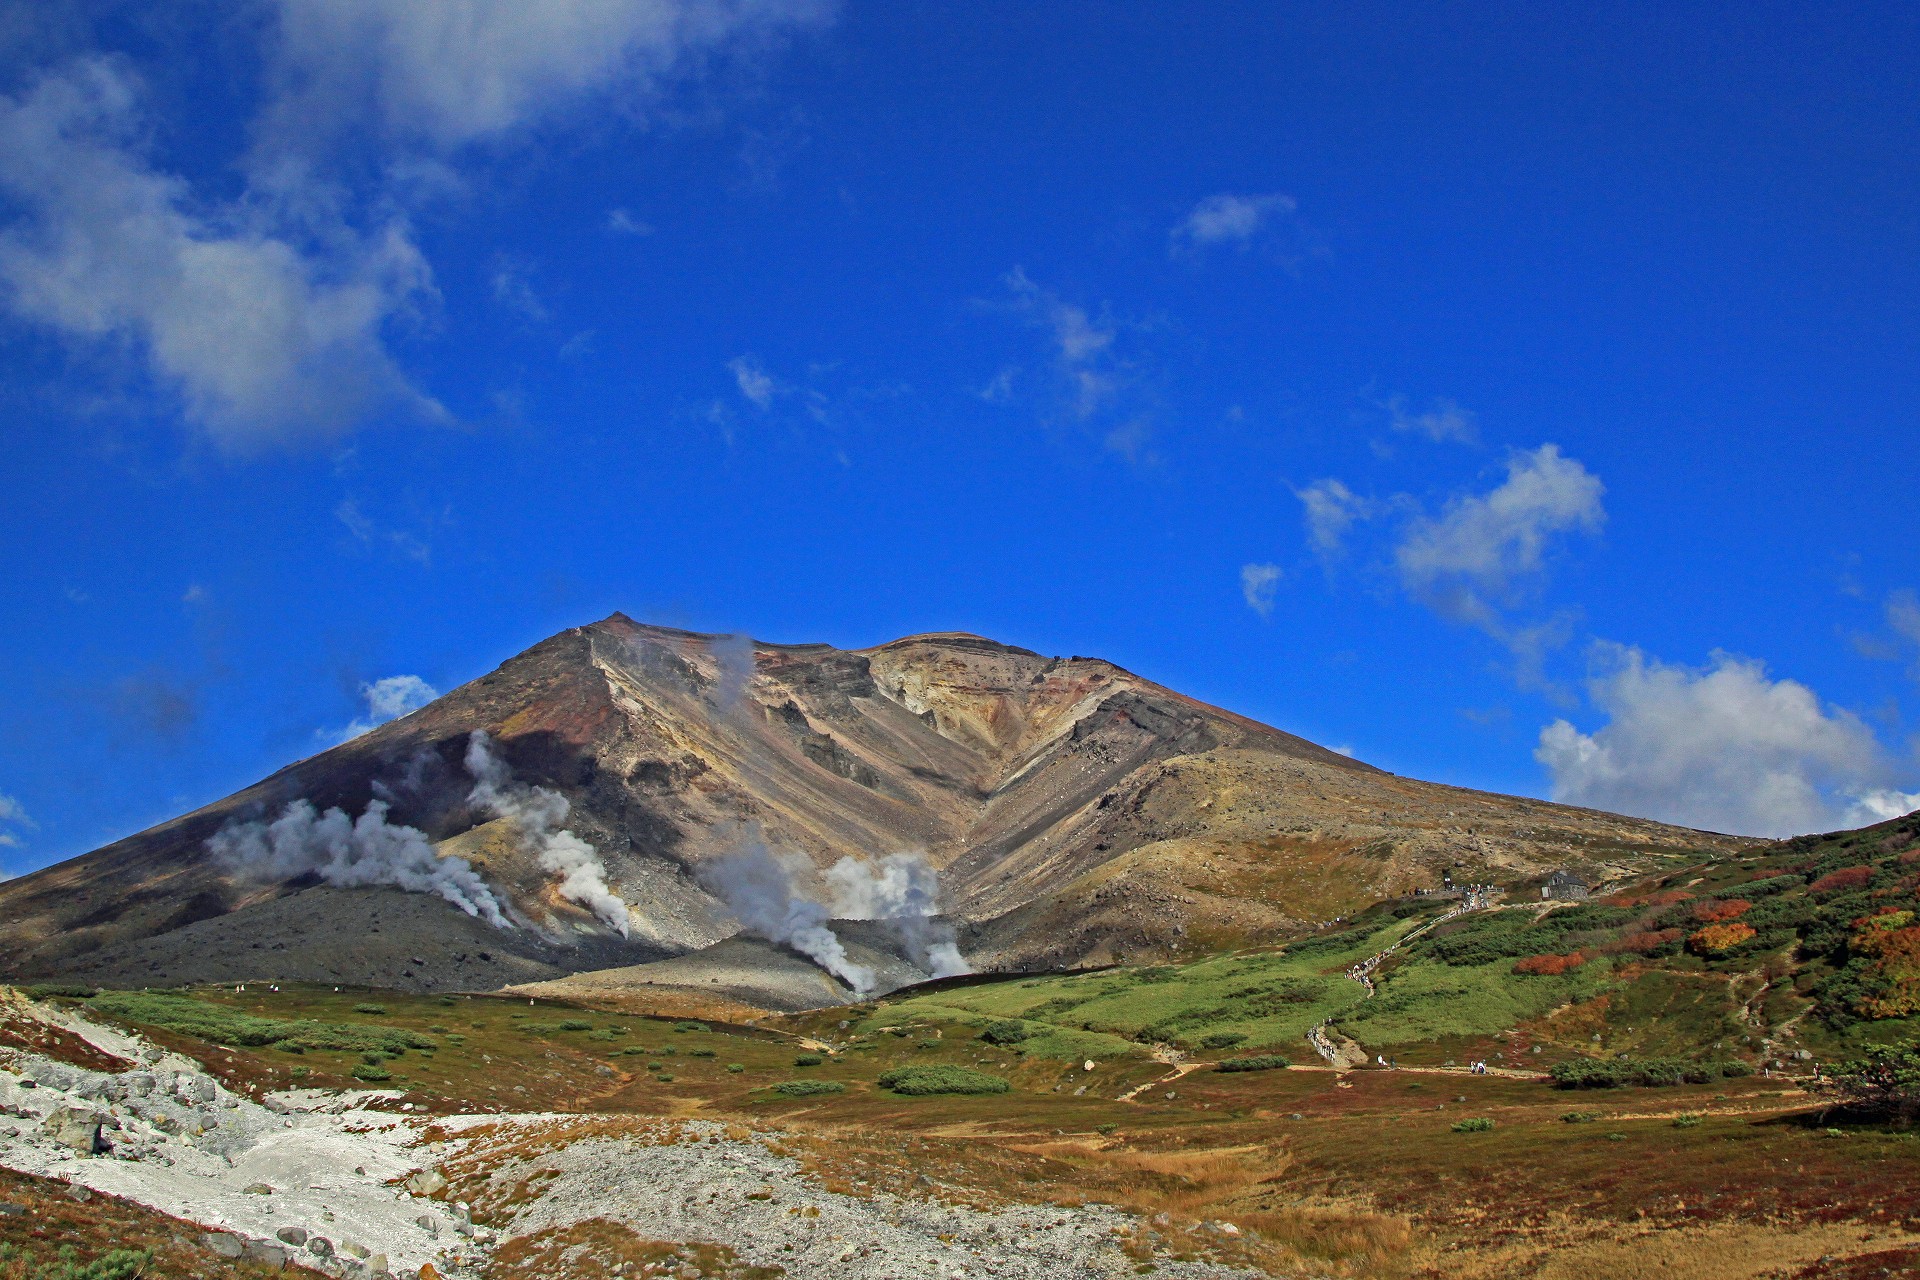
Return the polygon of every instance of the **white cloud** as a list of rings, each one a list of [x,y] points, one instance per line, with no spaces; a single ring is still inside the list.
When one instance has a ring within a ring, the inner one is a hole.
[[[770,409],[775,396],[781,389],[780,385],[752,356],[740,356],[728,361],[728,367],[733,373],[741,395],[763,412]]]
[[[266,135],[297,151],[297,138],[323,126],[339,130],[370,126],[404,146],[445,153],[550,119],[595,95],[609,93],[630,110],[655,95],[671,77],[717,53],[748,46],[829,19],[836,6],[823,0],[434,0],[280,0],[275,72],[278,94]]]
[[[1284,575],[1278,565],[1249,563],[1240,569],[1240,580],[1243,597],[1247,605],[1263,618],[1270,616],[1274,607],[1278,584]]]
[[[1418,412],[1409,410],[1405,396],[1393,396],[1386,402],[1392,430],[1419,435],[1437,443],[1454,442],[1470,444],[1479,442],[1476,416],[1448,398],[1434,400],[1428,409]]]
[[[364,735],[380,725],[424,707],[440,695],[434,688],[418,676],[408,674],[385,677],[360,686],[360,693],[367,705],[367,713],[340,730],[320,732],[319,737],[334,743],[342,743]]]
[[[328,217],[294,226],[267,201],[250,198],[218,206],[195,200],[182,179],[154,170],[141,153],[137,85],[121,64],[88,58],[49,74],[16,99],[0,98],[0,185],[23,215],[0,236],[0,281],[7,307],[18,317],[85,341],[131,344],[143,352],[157,378],[179,395],[189,416],[223,446],[235,449],[340,430],[381,409],[398,408],[437,418],[444,411],[410,387],[384,350],[382,329],[432,293],[431,276],[403,221],[393,218],[363,235]]]
[[[1357,521],[1370,518],[1378,509],[1372,500],[1358,496],[1340,480],[1329,478],[1316,481],[1294,492],[1301,503],[1309,542],[1315,552],[1324,557],[1343,551],[1346,534]]]
[[[1271,219],[1295,212],[1298,203],[1291,197],[1277,193],[1246,196],[1222,193],[1202,199],[1170,233],[1175,242],[1197,247],[1231,243],[1244,249]]]
[[[1495,619],[1496,604],[1509,600],[1544,570],[1546,553],[1554,536],[1574,532],[1596,533],[1604,525],[1603,484],[1578,461],[1563,457],[1554,444],[1544,444],[1532,452],[1515,454],[1508,462],[1508,479],[1486,494],[1455,497],[1439,517],[1415,520],[1395,552],[1402,584],[1416,597],[1445,616],[1485,624]]]
[[[1663,663],[1636,648],[1597,644],[1588,695],[1609,721],[1589,735],[1562,718],[1543,728],[1534,757],[1551,773],[1553,799],[1718,831],[1780,836],[1870,823],[1920,807],[1920,794],[1899,791],[1898,769],[1867,725],[1852,713],[1823,705],[1812,689],[1791,679],[1771,680],[1761,662],[1717,652],[1704,670]]]

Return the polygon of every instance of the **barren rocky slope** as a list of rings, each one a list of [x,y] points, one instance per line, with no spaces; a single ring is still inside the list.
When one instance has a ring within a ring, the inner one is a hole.
[[[963,633],[916,636],[865,650],[752,642],[641,625],[619,615],[556,635],[414,714],[285,769],[217,804],[0,887],[0,967],[17,976],[79,976],[120,984],[277,977],[468,989],[638,964],[699,950],[737,931],[698,871],[751,838],[825,866],[916,850],[941,871],[945,902],[973,964],[1014,968],[1137,959],[1273,938],[1390,895],[1456,878],[1515,882],[1562,865],[1605,876],[1666,852],[1733,847],[1732,839],[1596,812],[1406,780],[1159,686],[1096,658],[1051,658]],[[495,929],[434,897],[382,888],[335,888],[308,874],[259,883],[237,880],[209,854],[206,842],[231,821],[269,818],[297,799],[359,815],[376,798],[447,853],[469,858],[521,925]],[[507,820],[475,806],[463,757],[473,730],[489,732],[517,781],[565,796],[568,827],[595,847],[631,913],[627,939],[561,894]],[[373,915],[392,917],[382,934],[368,932]]]

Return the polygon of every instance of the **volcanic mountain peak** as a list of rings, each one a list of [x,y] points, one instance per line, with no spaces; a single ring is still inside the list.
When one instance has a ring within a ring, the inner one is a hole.
[[[745,916],[717,877],[725,859],[764,845],[782,864],[801,916],[827,914],[829,867],[908,868],[902,854],[939,871],[942,900],[974,965],[1020,967],[1176,955],[1198,945],[1240,945],[1276,938],[1382,898],[1455,879],[1515,881],[1567,864],[1605,878],[1663,851],[1728,847],[1738,842],[1633,819],[1401,779],[1302,739],[1181,695],[1098,658],[1053,658],[963,632],[927,633],[860,650],[756,641],[642,624],[620,614],[552,637],[416,712],[283,770],[221,802],[0,888],[0,960],[14,973],[147,983],[255,976],[473,987],[641,963],[700,950],[736,932]],[[292,812],[310,833],[375,827],[335,863],[222,860],[208,845],[275,850],[270,825]],[[518,927],[495,928],[463,912],[432,884],[448,858],[464,858]],[[403,973],[379,947],[340,947],[340,937],[364,937],[374,902],[409,931]],[[349,861],[398,849],[413,862],[397,869]]]

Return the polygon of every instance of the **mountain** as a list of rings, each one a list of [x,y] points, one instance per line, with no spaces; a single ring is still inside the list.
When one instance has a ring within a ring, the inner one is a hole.
[[[689,957],[739,931],[712,883],[727,859],[761,845],[797,860],[799,898],[828,901],[818,874],[846,857],[874,865],[906,852],[938,872],[945,920],[975,968],[1036,969],[1179,956],[1278,939],[1386,898],[1455,881],[1524,884],[1563,867],[1600,881],[1654,867],[1664,856],[1732,851],[1748,841],[1521,798],[1403,779],[1257,722],[1188,698],[1094,657],[1055,658],[959,632],[914,636],[860,651],[698,634],[639,624],[621,614],[558,634],[418,711],[280,771],[235,796],[0,887],[0,967],[23,978],[77,977],[121,986],[269,978],[476,990]],[[327,830],[342,839],[349,818],[376,829],[357,838],[382,856],[412,857],[409,892],[288,859],[263,825],[288,815],[288,805],[341,809],[340,827],[294,822],[311,845]],[[622,937],[618,913],[593,896],[598,868],[629,909]],[[491,896],[511,926],[497,926],[453,902]],[[660,972],[666,985],[697,983],[685,959]],[[925,970],[886,962],[883,986]]]

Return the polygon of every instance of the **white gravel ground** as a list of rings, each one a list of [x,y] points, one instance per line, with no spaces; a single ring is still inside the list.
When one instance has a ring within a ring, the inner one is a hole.
[[[1138,1263],[1117,1248],[1115,1228],[1132,1228],[1138,1220],[1111,1208],[1014,1205],[995,1212],[882,1194],[859,1198],[827,1191],[802,1174],[798,1160],[773,1154],[759,1141],[729,1139],[719,1124],[692,1122],[670,1127],[701,1140],[660,1143],[647,1136],[583,1139],[537,1158],[505,1161],[492,1174],[502,1191],[541,1169],[559,1173],[538,1181],[539,1195],[517,1209],[508,1234],[516,1237],[597,1217],[617,1222],[652,1240],[722,1242],[753,1265],[783,1267],[794,1280],[887,1280],[925,1276],[948,1280],[1082,1280],[1133,1275]],[[1253,1276],[1251,1272],[1161,1259],[1156,1275],[1188,1280]]]
[[[493,1232],[469,1223],[464,1207],[410,1194],[401,1181],[417,1169],[501,1142],[517,1130],[529,1133],[581,1117],[474,1115],[433,1119],[449,1140],[433,1147],[419,1144],[426,1118],[377,1109],[393,1094],[305,1091],[272,1095],[263,1105],[230,1093],[195,1062],[69,1014],[34,1007],[32,1015],[56,1022],[135,1065],[116,1074],[87,1071],[26,1052],[0,1052],[0,1165],[108,1192],[207,1227],[224,1247],[273,1258],[272,1249],[338,1276],[415,1275],[424,1263],[448,1277],[474,1276],[495,1243]],[[1135,1221],[1113,1208],[1014,1206],[991,1212],[887,1195],[852,1197],[828,1191],[804,1176],[796,1159],[772,1154],[763,1140],[728,1138],[720,1125],[697,1123],[670,1126],[711,1140],[662,1143],[645,1129],[630,1138],[587,1137],[533,1159],[505,1159],[490,1175],[503,1187],[524,1181],[535,1168],[554,1171],[502,1232],[508,1239],[595,1218],[611,1219],[654,1241],[723,1243],[750,1264],[781,1267],[796,1280],[899,1280],[904,1277],[1082,1280],[1132,1275],[1137,1264],[1117,1248],[1114,1231]],[[60,1144],[43,1122],[66,1107],[100,1115],[106,1152],[86,1156]],[[1248,1272],[1161,1260],[1156,1274],[1181,1280],[1252,1276]]]

